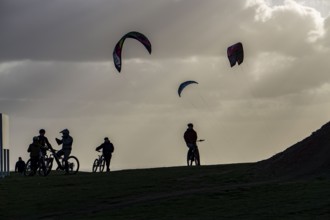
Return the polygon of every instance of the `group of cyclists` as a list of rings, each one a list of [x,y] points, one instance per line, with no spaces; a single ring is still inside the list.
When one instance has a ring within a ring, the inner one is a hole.
[[[32,176],[36,174],[38,167],[40,167],[46,172],[46,168],[45,157],[47,157],[47,151],[49,150],[54,153],[55,157],[60,158],[63,156],[64,168],[67,174],[69,168],[68,159],[70,156],[72,149],[73,139],[70,135],[70,132],[67,128],[59,132],[63,135],[61,139],[55,138],[57,144],[63,146],[60,150],[56,152],[53,148],[45,134],[46,133],[45,129],[39,129],[39,136],[34,136],[32,142],[29,146],[27,151],[30,153],[31,171],[29,175]],[[188,149],[187,159],[188,165],[192,165],[194,161],[196,165],[200,165],[200,160],[199,151],[197,145],[197,141],[204,141],[197,139],[197,132],[194,130],[192,122],[187,124],[187,129],[184,133],[183,137]],[[110,163],[114,149],[114,145],[110,141],[108,137],[105,137],[103,143],[94,150],[98,151],[102,150],[102,154],[104,158],[106,165],[106,171],[110,173]],[[19,162],[18,160],[15,167],[15,171],[22,173],[24,172],[25,162],[19,156]]]
[[[70,132],[67,128],[59,132],[63,135],[61,139],[55,137],[55,140],[58,145],[62,145],[62,147],[59,151],[54,150],[48,139],[45,135],[46,132],[44,128],[39,130],[39,135],[33,137],[32,142],[29,146],[27,150],[30,154],[30,158],[26,164],[20,156],[18,160],[15,167],[15,171],[29,176],[34,176],[39,169],[39,174],[47,176],[52,168],[53,160],[57,161],[58,167],[56,170],[64,170],[66,174],[75,173],[78,172],[79,166],[79,162],[77,158],[73,156],[70,156],[72,151],[73,139],[70,135]],[[107,170],[105,171],[110,172],[110,163],[114,147],[110,141],[108,137],[105,137],[103,143],[94,150],[101,151],[105,161]],[[47,151],[51,152],[53,157],[49,158],[47,155]],[[73,173],[72,170],[74,165],[76,166],[75,170]],[[68,162],[71,160],[72,162]]]
[[[48,150],[55,152],[47,137],[45,135],[46,132],[45,129],[40,129],[39,132],[39,136],[34,136],[32,141],[33,141],[29,146],[27,151],[30,153],[31,168],[31,172],[28,174],[31,176],[35,175],[38,168],[38,167],[42,167],[43,172],[48,172],[46,168],[46,164],[45,160],[47,153]],[[59,158],[64,155],[63,161],[65,162],[65,169],[67,172],[68,166],[67,160],[71,153],[73,141],[73,139],[70,135],[69,129],[65,129],[59,132],[62,134],[62,139],[58,139],[58,138],[55,139],[58,145],[62,145],[62,149],[56,152],[56,156]]]

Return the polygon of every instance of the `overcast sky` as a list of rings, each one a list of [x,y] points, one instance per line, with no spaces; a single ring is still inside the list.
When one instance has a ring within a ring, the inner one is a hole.
[[[60,137],[59,131],[68,127],[74,139],[73,154],[79,158],[83,170],[91,170],[92,161],[98,156],[95,149],[107,135],[116,147],[111,164],[113,170],[185,165],[186,149],[182,136],[188,122],[193,122],[199,136],[207,140],[199,145],[202,164],[214,164],[252,162],[265,159],[299,141],[330,120],[330,76],[329,72],[330,38],[330,1],[324,0],[293,1],[239,0],[235,1],[219,0],[69,0],[0,0],[0,112],[9,115],[11,160],[12,167],[20,155],[26,160],[30,157],[26,151],[40,127],[46,129],[46,135],[57,149],[55,137]],[[118,73],[113,65],[112,52],[117,41],[129,31],[139,31],[148,37],[152,45],[151,56],[138,41],[129,39],[124,43],[122,72]],[[241,41],[245,50],[245,59],[242,65],[231,68],[226,55],[227,47]],[[185,80],[195,80],[200,84],[187,87],[179,99],[177,92],[178,85]]]

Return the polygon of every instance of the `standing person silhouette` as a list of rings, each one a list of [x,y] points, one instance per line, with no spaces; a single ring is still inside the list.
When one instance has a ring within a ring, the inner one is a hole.
[[[25,160],[24,162],[20,156],[18,159],[18,160],[15,165],[15,172],[17,172],[21,174],[22,176],[24,173],[25,167],[26,165]]]
[[[43,147],[41,151],[42,155],[45,156],[48,149],[52,149],[52,147],[49,141],[48,142],[48,138],[45,135],[46,132],[45,129],[40,129],[39,131],[39,135],[38,137],[40,145]]]
[[[107,172],[110,172],[110,163],[112,156],[112,154],[114,150],[114,146],[110,141],[108,137],[105,137],[104,139],[104,143],[102,143],[98,148],[97,146],[96,151],[101,151],[99,150],[103,149],[103,155],[105,159],[106,162]]]

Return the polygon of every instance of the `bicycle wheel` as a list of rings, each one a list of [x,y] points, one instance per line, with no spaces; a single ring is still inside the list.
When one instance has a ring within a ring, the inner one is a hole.
[[[48,174],[47,175],[51,172],[53,164],[53,162],[54,158],[50,157],[46,159],[46,166]]]
[[[68,168],[66,171],[66,173],[71,174],[76,174],[78,172],[80,164],[79,163],[78,159],[74,156],[69,156],[67,160]]]
[[[47,169],[46,164],[44,163],[44,167],[42,164],[39,163],[43,163],[43,162],[39,161],[38,164],[38,174],[41,176],[47,176],[49,173]]]
[[[188,149],[187,158],[187,166],[192,166],[193,160],[192,156],[189,150]]]
[[[105,159],[103,155],[100,160],[99,169],[100,167],[100,172],[103,172],[105,167]]]
[[[30,176],[34,175],[33,172],[31,164],[31,159],[29,159],[26,163],[25,169],[24,172],[25,177],[26,176]]]
[[[53,159],[51,158],[45,158],[43,162],[44,162],[45,166],[45,170],[43,170],[42,166],[43,165],[39,166],[39,171],[38,169],[39,175],[44,176],[50,175],[48,174],[51,172],[53,163]]]
[[[196,166],[200,166],[200,161],[199,150],[197,149],[195,149],[194,154],[194,161]]]
[[[92,167],[92,171],[95,172],[96,172],[99,165],[99,160],[97,159],[95,159]]]

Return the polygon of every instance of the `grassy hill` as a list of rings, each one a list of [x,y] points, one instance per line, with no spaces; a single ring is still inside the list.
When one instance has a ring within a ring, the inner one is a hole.
[[[81,173],[71,176],[57,174],[53,172],[49,177],[24,177],[15,174],[0,180],[0,219],[205,219],[330,219],[330,178],[321,175],[302,179],[275,179],[263,178],[255,171],[256,163],[248,164],[235,164],[193,167],[176,167],[118,171],[110,173]]]
[[[117,171],[109,173],[80,173],[70,176],[52,172],[48,177],[26,177],[15,174],[0,180],[0,219],[136,219],[187,219],[191,220],[198,219],[289,219],[330,219],[330,123],[327,123],[308,137],[268,159],[254,163],[219,165],[195,167],[176,167]]]
[[[268,177],[285,177],[283,176],[294,178],[308,176],[316,176],[321,174],[330,176],[330,122],[328,122],[319,129],[315,131],[309,136],[300,141],[283,151],[275,155],[268,159],[258,162],[257,166],[259,170],[258,169],[258,173],[264,176],[268,175]]]

